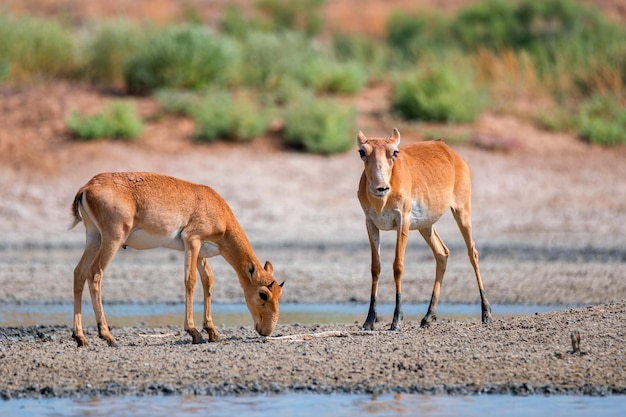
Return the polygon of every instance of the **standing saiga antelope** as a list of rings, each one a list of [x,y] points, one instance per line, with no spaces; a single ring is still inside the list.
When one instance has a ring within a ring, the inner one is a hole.
[[[471,183],[469,166],[462,158],[443,142],[439,140],[412,144],[399,149],[400,133],[396,128],[389,139],[367,139],[361,131],[357,136],[358,151],[364,163],[364,171],[361,177],[358,192],[358,198],[364,212],[371,250],[371,269],[372,281],[370,307],[363,328],[372,331],[376,320],[376,301],[378,282],[381,268],[379,230],[397,230],[396,249],[393,270],[396,289],[396,303],[390,330],[399,330],[399,323],[402,318],[401,293],[401,281],[403,272],[405,251],[410,230],[418,230],[433,252],[436,262],[436,277],[428,311],[421,322],[421,327],[428,327],[436,317],[436,311],[449,251],[435,230],[434,225],[446,210],[450,208],[464,239],[475,274],[480,293],[483,324],[491,322],[491,309],[485,294],[478,265],[478,254],[472,237],[471,216]]]
[[[186,291],[184,328],[191,337],[193,344],[203,342],[200,333],[195,327],[193,317],[193,293],[196,280],[196,268],[200,275],[203,288],[204,308],[203,328],[207,331],[210,342],[220,339],[211,317],[211,300],[214,277],[206,258],[222,255],[237,273],[247,306],[253,318],[256,331],[263,336],[269,336],[277,325],[283,283],[279,285],[273,277],[273,266],[268,260],[263,267],[257,259],[245,234],[230,208],[220,195],[210,187],[151,172],[128,172],[124,173],[102,173],[95,176],[77,192],[72,205],[73,220],[72,228],[82,220],[86,228],[86,248],[74,271],[74,313],[73,336],[79,347],[87,343],[82,327],[81,302],[84,285],[87,280],[100,337],[113,347],[117,344],[109,330],[102,308],[101,285],[104,272],[119,248],[151,249],[161,247],[184,251],[184,278]]]

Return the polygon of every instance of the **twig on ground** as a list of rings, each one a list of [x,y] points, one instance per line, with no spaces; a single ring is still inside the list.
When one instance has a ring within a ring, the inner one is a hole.
[[[265,338],[264,341],[305,341],[317,338],[342,337],[357,336],[373,335],[375,333],[371,332],[351,331],[352,332],[340,331],[323,331],[325,332],[313,333],[308,333],[291,335],[268,337]]]

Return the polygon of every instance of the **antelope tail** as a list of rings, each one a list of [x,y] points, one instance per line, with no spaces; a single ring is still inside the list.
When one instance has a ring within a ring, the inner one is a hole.
[[[83,192],[81,189],[76,195],[72,204],[71,208],[71,212],[73,220],[72,224],[69,226],[68,230],[70,230],[76,226],[76,225],[82,221],[82,218],[80,214],[79,205],[81,205],[82,195],[83,197]]]

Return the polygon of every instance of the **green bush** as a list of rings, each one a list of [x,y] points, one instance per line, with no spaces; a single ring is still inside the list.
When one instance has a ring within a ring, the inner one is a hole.
[[[284,112],[284,137],[287,143],[297,148],[301,148],[309,152],[321,154],[332,154],[342,152],[351,148],[354,143],[355,119],[355,109],[349,106],[344,105],[330,99],[318,99],[311,95],[303,97],[286,108]]]
[[[138,137],[142,133],[143,127],[142,122],[131,103],[123,102],[114,102],[101,113],[94,115],[84,115],[76,111],[72,112],[67,122],[70,131],[75,138],[86,140],[91,140],[100,138],[131,139]]]
[[[318,64],[322,60],[320,51],[314,48],[310,40],[299,34],[292,32],[277,33],[255,32],[247,36],[244,43],[240,71],[240,78],[244,85],[264,89],[273,89],[285,78],[289,78],[304,84],[310,84],[312,77],[311,72]]]
[[[198,103],[199,99],[199,94],[185,90],[165,89],[160,89],[155,92],[154,95],[163,112],[170,114],[181,116],[192,116],[194,108]]]
[[[274,33],[257,32],[249,34],[244,44],[239,77],[243,85],[271,91],[278,88],[286,79],[288,83],[295,82],[305,87],[312,87],[319,91],[334,93],[354,93],[362,89],[367,81],[367,75],[364,67],[354,61],[340,62],[333,54],[332,48],[320,46],[300,34],[292,32]]]
[[[461,123],[474,121],[482,110],[485,104],[484,94],[476,87],[469,68],[458,68],[453,70],[450,63],[409,73],[395,82],[392,94],[392,109],[406,119],[429,121]]]
[[[230,131],[227,138],[231,140],[240,141],[251,141],[267,131],[269,124],[269,120],[268,116],[252,98],[246,95],[240,95],[234,101],[234,106],[232,110],[231,125]]]
[[[335,61],[329,61],[325,62],[319,62],[312,72],[315,74],[311,79],[311,84],[316,90],[331,93],[356,93],[364,87],[367,81],[367,77],[364,67],[356,62],[342,63]]]
[[[469,5],[460,11],[453,24],[455,35],[462,46],[467,49],[472,50],[483,48],[500,49],[515,46],[516,40],[519,36],[518,32],[522,29],[516,15],[516,4],[505,0],[487,0]]]
[[[231,95],[227,91],[221,90],[211,90],[204,95],[193,109],[192,114],[196,127],[195,136],[198,141],[208,142],[215,141],[226,136],[230,133],[231,121],[233,110],[233,104]]]
[[[620,101],[618,97],[611,95],[595,95],[588,100],[582,103],[578,116],[578,132],[581,137],[594,144],[607,145],[613,145],[626,144],[626,108]]]
[[[19,17],[0,14],[0,65],[8,78],[16,81],[27,80],[33,77],[65,77],[73,75],[76,71],[77,65],[77,60],[73,35],[69,29],[56,21],[30,17]]]
[[[332,48],[334,54],[340,62],[351,62],[359,64],[367,77],[383,78],[387,75],[388,65],[389,51],[385,43],[379,42],[375,39],[360,35],[349,35],[341,33],[334,33]]]
[[[288,0],[257,0],[256,5],[257,9],[266,16],[268,29],[273,31],[288,30],[296,30],[304,32],[309,36],[313,36],[319,34],[323,26],[323,17],[320,10],[325,0],[300,0],[296,1]]]
[[[268,117],[248,95],[244,94],[233,97],[229,92],[222,90],[210,90],[193,106],[192,115],[196,125],[195,138],[200,141],[210,142],[220,139],[225,139],[239,141],[251,141],[266,131],[269,124]]]
[[[225,35],[239,39],[244,39],[250,31],[256,31],[260,29],[258,24],[254,21],[245,17],[239,7],[231,5],[228,5],[224,10],[219,24],[220,32]]]
[[[449,19],[442,14],[430,13],[409,14],[403,13],[394,13],[388,18],[386,33],[386,41],[394,50],[400,54],[401,61],[413,62],[425,54],[439,53],[454,46],[452,40],[452,31],[450,27]]]
[[[183,26],[169,27],[150,35],[146,41],[124,68],[124,74],[127,86],[131,92],[144,93],[163,87],[197,89],[211,85],[226,85],[230,80],[238,58],[238,52],[235,44],[230,38],[216,36],[207,29],[199,26],[185,25]]]
[[[84,51],[84,73],[88,80],[95,83],[114,84],[123,84],[124,76],[123,69],[127,63],[137,52],[141,45],[144,34],[147,29],[123,19],[103,21],[95,24],[85,42]]]

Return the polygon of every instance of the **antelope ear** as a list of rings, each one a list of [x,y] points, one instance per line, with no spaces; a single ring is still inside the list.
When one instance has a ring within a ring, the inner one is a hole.
[[[398,146],[400,142],[400,133],[398,129],[394,127],[393,132],[391,138],[394,142],[395,145]]]
[[[359,131],[357,135],[357,146],[361,146],[367,142],[367,138],[365,136],[362,132],[363,131]]]
[[[256,268],[254,264],[252,263],[250,263],[248,271],[250,276],[250,279],[253,280],[254,280],[254,276],[256,271]]]
[[[264,267],[265,271],[266,271],[271,274],[273,273],[273,266],[270,261],[266,261]]]

